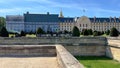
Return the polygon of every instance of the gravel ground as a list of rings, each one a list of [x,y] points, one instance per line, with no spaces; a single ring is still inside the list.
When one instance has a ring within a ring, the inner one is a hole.
[[[56,57],[0,57],[0,68],[59,68],[59,66],[58,66]]]

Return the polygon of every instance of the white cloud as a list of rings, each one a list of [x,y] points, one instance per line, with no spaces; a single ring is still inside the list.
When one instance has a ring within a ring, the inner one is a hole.
[[[116,10],[105,9],[101,8],[97,7],[99,8],[89,8],[88,11],[100,12],[107,13],[120,13],[120,11]]]
[[[26,9],[27,10],[32,9],[30,8],[23,8],[25,9],[21,8],[10,8],[12,9],[8,8],[9,9],[5,8],[7,9],[0,9],[0,13],[10,13],[22,11]]]

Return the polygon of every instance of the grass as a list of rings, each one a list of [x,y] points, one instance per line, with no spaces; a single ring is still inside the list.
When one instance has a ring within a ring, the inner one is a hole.
[[[15,36],[15,34],[9,34],[9,37]]]
[[[32,35],[28,34],[27,33],[26,37],[36,37],[36,35],[34,34],[30,34]]]
[[[36,37],[36,35],[34,34],[28,34],[24,37]],[[14,36],[16,35],[14,34],[9,34],[9,37]]]
[[[111,59],[111,58],[104,57],[100,57],[88,56],[83,56],[85,57],[81,56],[76,56],[76,57],[80,62],[82,64],[86,67],[84,68],[120,68],[120,63],[116,61]]]

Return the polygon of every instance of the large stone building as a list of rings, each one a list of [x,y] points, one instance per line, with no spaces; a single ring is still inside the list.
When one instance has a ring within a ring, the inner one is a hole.
[[[46,14],[31,14],[28,12],[22,16],[18,15],[14,16],[16,15],[7,15],[6,18],[6,27],[8,31],[15,30],[13,31],[17,31],[21,32],[19,31],[32,32],[30,31],[35,32],[39,27],[42,28],[45,32],[50,31],[55,32],[59,30],[58,15],[59,14],[49,14],[49,12]]]
[[[62,12],[61,10],[60,15],[58,14],[50,14],[49,12],[46,14],[31,14],[28,12],[22,16],[23,15],[7,15],[6,18],[6,27],[8,31],[11,30],[17,31],[21,32],[19,31],[32,32],[30,31],[35,32],[39,27],[42,28],[45,32],[49,31],[56,32],[68,30],[66,31],[72,31],[73,27],[76,26],[78,27],[81,32],[83,28],[84,29],[92,29],[93,31],[97,30],[95,31],[105,31],[109,30],[113,27],[116,27],[120,32],[120,18],[115,18],[117,17],[111,18],[113,17],[105,18],[95,18],[97,17],[90,18],[86,16],[76,17],[64,17],[62,13]]]
[[[120,18],[115,18],[117,17],[111,18],[113,17],[107,18],[100,18],[92,17],[94,18],[89,18],[85,16],[81,16],[83,17],[78,18],[76,22],[76,25],[80,30],[85,29],[92,29],[93,31],[97,30],[95,31],[105,31],[109,30],[113,27],[117,28],[118,31],[120,31]]]
[[[8,31],[19,31],[19,32],[25,29],[25,27],[24,23],[25,25],[24,21],[24,17],[20,15],[9,15],[7,16],[6,17],[6,27]]]
[[[29,31],[35,32],[39,27],[43,29],[45,32],[50,31],[55,32],[59,30],[58,26],[59,28],[58,18],[58,14],[49,14],[49,12],[46,14],[29,14],[27,11],[27,14],[24,14],[25,30],[27,32],[31,32]]]

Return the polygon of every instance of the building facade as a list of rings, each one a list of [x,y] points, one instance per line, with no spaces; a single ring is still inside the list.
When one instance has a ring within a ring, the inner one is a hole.
[[[21,32],[19,31],[32,32],[37,32],[35,31],[39,28],[42,28],[45,32],[49,31],[53,32],[57,32],[59,30],[58,15],[59,14],[48,14],[50,13],[44,14],[29,14],[29,12],[28,12],[22,16],[18,15],[7,15],[6,18],[6,27],[8,31],[15,30],[13,31],[17,31]]]
[[[75,22],[77,27],[78,27],[81,32],[83,28],[84,29],[92,29],[94,31],[105,31],[109,30],[114,27],[120,32],[120,18],[115,18],[117,17],[111,18],[113,17],[107,18],[100,18],[92,17],[94,18],[89,18],[85,16],[81,16],[83,17],[79,17],[76,21],[77,22]]]
[[[59,14],[48,14],[50,13],[44,14],[31,14],[27,13],[25,14],[24,15],[25,28],[25,32],[32,32],[30,31],[35,32],[39,27],[42,28],[45,32],[49,31],[56,32],[59,30],[58,15]]]
[[[64,31],[66,30],[70,32],[71,30],[72,32],[74,25],[75,27],[75,23],[74,18],[59,18],[59,22],[60,28],[59,30],[63,32]]]
[[[24,20],[24,17],[20,15],[7,15],[6,18],[6,29],[9,31],[16,31],[21,32],[19,31],[24,31],[25,27],[24,29],[25,25]]]
[[[109,30],[113,27],[117,28],[118,31],[120,31],[120,18],[115,18],[117,17],[111,18],[113,17],[105,18],[98,18],[96,17],[90,18],[86,16],[76,17],[64,17],[62,13],[62,12],[61,10],[60,14],[49,14],[49,12],[46,14],[31,14],[28,12],[22,15],[7,15],[6,18],[6,27],[8,31],[12,30],[17,31],[33,32],[37,32],[36,31],[39,27],[43,29],[46,33],[47,31],[54,32],[64,31],[66,30],[70,32],[71,31],[72,31],[74,26],[77,26],[81,32],[84,29],[92,29],[94,31],[105,31]]]

